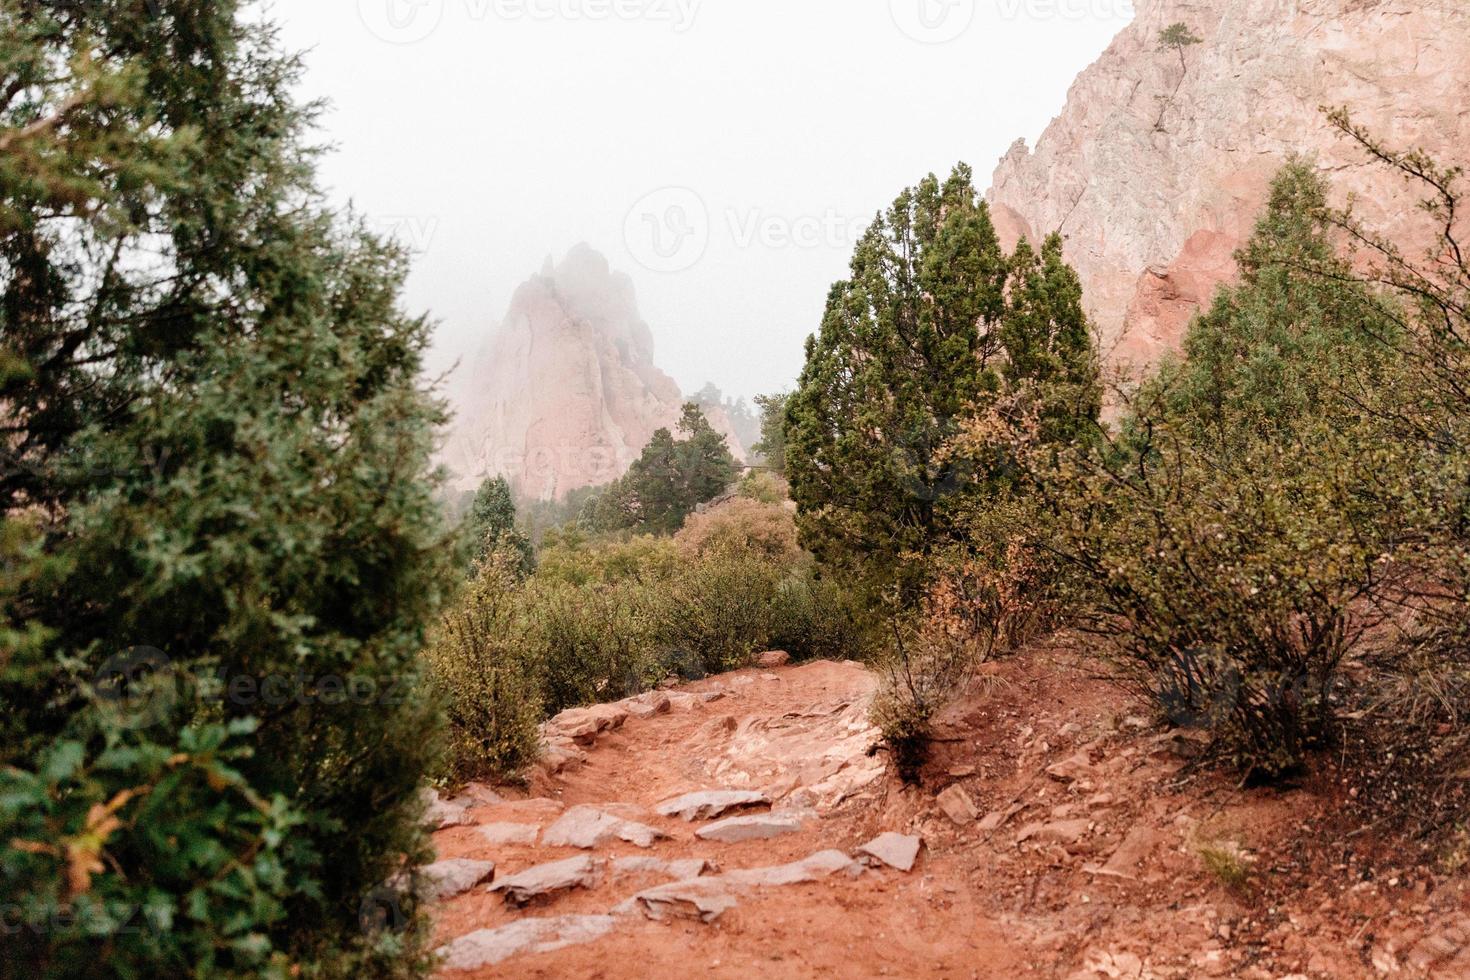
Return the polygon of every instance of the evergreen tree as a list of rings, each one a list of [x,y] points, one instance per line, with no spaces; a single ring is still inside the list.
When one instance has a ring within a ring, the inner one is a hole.
[[[772,473],[784,477],[786,470],[786,444],[785,421],[786,407],[789,397],[786,393],[756,396],[756,403],[760,410],[760,440],[751,449]]]
[[[808,339],[805,366],[787,406],[787,466],[805,543],[820,559],[837,564],[891,567],[903,552],[922,551],[944,527],[946,498],[968,481],[968,473],[939,459],[939,450],[957,428],[958,420],[981,396],[998,388],[999,344],[995,327],[1005,306],[1006,264],[985,203],[976,196],[969,169],[961,165],[943,184],[933,175],[901,194],[887,213],[876,220],[856,246],[849,278],[832,286],[819,335]]]
[[[483,562],[493,553],[504,552],[516,556],[515,568],[522,574],[528,574],[534,568],[534,552],[530,542],[516,527],[517,512],[509,484],[502,475],[485,480],[476,492],[467,517],[464,535],[467,546],[472,550],[475,564]]]
[[[445,584],[442,533],[428,478],[432,430],[443,414],[417,381],[428,327],[398,310],[405,255],[320,203],[309,132],[315,109],[293,102],[301,65],[232,0],[56,4],[0,0],[0,391],[8,466],[0,474],[3,641],[0,656],[0,891],[23,921],[3,942],[0,973],[25,976],[390,976],[424,969],[422,922],[409,896],[382,891],[382,882],[426,856],[417,820],[419,782],[435,751],[436,712],[419,693],[418,651]]]
[[[1318,412],[1323,404],[1341,398],[1341,383],[1352,377],[1365,384],[1397,344],[1399,314],[1356,278],[1335,245],[1325,180],[1305,161],[1291,161],[1274,177],[1267,205],[1248,243],[1237,253],[1241,281],[1220,290],[1210,308],[1192,323],[1185,339],[1183,361],[1166,364],[1138,400],[1141,413],[1162,410],[1195,438],[1209,437],[1222,442],[1247,435],[1241,424],[1248,419],[1252,432],[1284,434],[1297,420]],[[1338,378],[1338,387],[1324,386],[1324,378]]]
[[[1101,410],[1101,391],[1089,323],[1082,305],[1082,287],[1076,272],[1064,261],[1062,237],[1054,233],[1046,238],[1039,255],[1023,237],[1011,258],[1007,303],[1000,331],[1005,354],[1004,378],[1009,388],[1032,385],[1041,401],[1042,439],[1053,442],[1068,442],[1083,435]]]
[[[1062,260],[1060,239],[1049,239],[1039,256],[1024,243],[1012,259],[1002,253],[985,203],[975,194],[969,169],[961,165],[943,185],[932,176],[903,194],[857,245],[850,278],[832,287],[820,333],[808,340],[806,365],[786,408],[786,463],[805,544],[824,561],[888,577],[905,554],[924,554],[951,537],[958,498],[997,481],[996,460],[957,455],[950,443],[965,421],[985,409],[1001,391],[1029,384],[1048,400],[1052,431],[1060,439],[1097,414],[1097,381],[1078,281]]]
[[[678,527],[695,506],[713,499],[728,489],[737,476],[739,469],[725,442],[725,438],[713,429],[704,414],[694,404],[685,404],[678,427],[684,438],[678,444],[678,490],[675,503],[679,511],[674,528]]]
[[[699,504],[709,501],[725,491],[740,471],[723,438],[712,428],[696,404],[685,404],[678,429],[685,438],[677,441],[668,429],[659,429],[625,475],[606,488],[585,506],[582,519],[594,529],[604,531],[629,529],[666,534],[678,529]]]

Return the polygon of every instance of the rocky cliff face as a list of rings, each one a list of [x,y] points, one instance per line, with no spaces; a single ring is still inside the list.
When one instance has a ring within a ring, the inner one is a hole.
[[[585,244],[576,247],[557,265],[548,259],[544,269],[517,289],[505,318],[465,374],[445,458],[460,489],[471,489],[487,476],[505,475],[519,495],[535,499],[559,499],[574,489],[606,483],[622,475],[658,428],[676,425],[683,401],[678,385],[654,365],[652,334],[639,315],[631,279],[611,270],[605,258]],[[711,424],[724,433],[732,451],[740,458],[744,452],[720,412],[711,412]]]
[[[1066,236],[1068,258],[1079,270],[1108,362],[1141,371],[1179,345],[1190,318],[1235,271],[1233,252],[1248,236],[1275,172],[1293,152],[1304,155],[1329,174],[1337,195],[1359,195],[1359,212],[1373,225],[1410,243],[1422,233],[1416,191],[1374,164],[1327,125],[1319,107],[1347,105],[1359,121],[1397,147],[1426,149],[1444,164],[1470,164],[1470,3],[1465,0],[1138,0],[1136,19],[1073,84],[1066,106],[1031,150],[1020,141],[1002,158],[989,197],[1004,238],[1036,237],[1058,229]],[[1179,53],[1159,50],[1159,32],[1182,21],[1203,41]]]

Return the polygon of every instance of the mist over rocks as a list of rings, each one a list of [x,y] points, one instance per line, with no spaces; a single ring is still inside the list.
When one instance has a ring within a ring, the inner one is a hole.
[[[1007,248],[1023,233],[1033,241],[1058,228],[1066,238],[1066,256],[1082,278],[1085,302],[1099,330],[1103,356],[1112,364],[1146,370],[1180,345],[1191,317],[1237,274],[1232,254],[1249,236],[1276,170],[1295,152],[1327,172],[1339,200],[1356,193],[1359,214],[1395,241],[1428,247],[1430,230],[1416,207],[1418,196],[1330,127],[1319,107],[1348,106],[1357,121],[1398,149],[1424,148],[1446,166],[1470,164],[1470,5],[1462,0],[1138,0],[1135,19],[1075,81],[1063,108],[1031,150],[1021,140],[1001,159],[988,198]],[[1160,49],[1159,33],[1173,23],[1183,23],[1204,42],[1178,51]]]
[[[455,418],[442,456],[457,490],[471,489],[488,476],[504,475],[520,497],[553,501],[581,488],[609,483],[623,474],[659,428],[675,428],[685,399],[677,384],[655,365],[653,335],[639,313],[632,279],[612,269],[604,256],[585,243],[574,246],[559,263],[548,257],[540,272],[517,288],[506,314],[479,354],[464,367],[454,404]],[[724,409],[706,407],[706,414],[738,460],[746,453]]]

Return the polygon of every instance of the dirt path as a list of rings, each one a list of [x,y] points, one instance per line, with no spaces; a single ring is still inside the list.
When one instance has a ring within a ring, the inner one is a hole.
[[[1366,833],[1341,846],[1331,835],[1350,833],[1330,786],[1245,794],[1223,779],[1190,770],[1191,739],[1150,730],[1117,693],[1060,660],[1037,658],[1000,665],[944,717],[924,788],[902,788],[888,771],[865,716],[873,680],[859,665],[828,663],[730,674],[612,706],[561,715],[549,728],[553,751],[523,800],[475,788],[449,806],[451,823],[434,836],[441,861],[494,862],[494,880],[443,900],[436,912],[436,938],[451,956],[444,977],[1005,977],[1020,973],[1051,977],[1470,977],[1470,905],[1464,888],[1412,863],[1394,868]],[[695,836],[716,817],[688,821],[657,813],[660,803],[704,790],[763,791],[771,803],[730,810],[735,836],[782,828],[779,836],[724,842]],[[911,871],[859,863],[860,846],[885,831],[919,837],[924,847]],[[553,863],[549,880],[526,885],[549,890],[517,908],[504,894],[522,872]],[[1247,880],[1233,886],[1204,868],[1204,850],[1218,850],[1239,862]],[[486,866],[460,863],[452,867],[472,882]]]

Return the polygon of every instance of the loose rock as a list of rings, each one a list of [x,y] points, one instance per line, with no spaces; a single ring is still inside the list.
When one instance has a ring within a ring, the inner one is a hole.
[[[655,808],[659,815],[667,817],[677,816],[689,822],[701,819],[713,819],[731,810],[759,806],[770,806],[771,800],[765,793],[746,790],[713,790],[695,792],[665,801]]]
[[[425,788],[423,795],[426,805],[423,821],[424,825],[434,830],[441,830],[449,827],[468,825],[475,821],[469,814],[467,805],[461,802],[443,800],[435,790]]]
[[[922,843],[920,837],[888,832],[858,847],[859,852],[900,871],[909,872],[913,867]]]
[[[700,839],[726,843],[737,843],[754,840],[766,839],[800,831],[803,825],[800,819],[786,815],[767,814],[752,816],[732,817],[703,826],[695,833]]]
[[[418,869],[415,878],[416,889],[421,896],[429,900],[440,901],[456,896],[493,879],[495,874],[494,862],[463,859],[451,859],[433,863]]]
[[[503,893],[507,904],[520,907],[537,898],[576,888],[595,888],[600,876],[600,863],[589,856],[580,856],[565,860],[539,865],[497,882],[490,887],[490,891]]]
[[[503,823],[492,823],[479,826],[476,830],[488,843],[498,845],[534,845],[539,831],[538,826],[527,824]]]
[[[955,824],[963,826],[974,822],[978,816],[978,810],[974,802],[966,791],[958,785],[953,785],[939,794],[935,799],[941,809]]]
[[[1074,843],[1087,833],[1090,827],[1090,821],[1083,819],[1058,821],[1047,823],[1031,823],[1018,832],[1016,840],[1018,844],[1029,840],[1066,845]]]
[[[785,651],[775,650],[760,654],[756,659],[756,666],[767,669],[771,669],[786,666],[791,660],[790,654]]]
[[[543,832],[541,840],[544,846],[592,849],[618,839],[646,848],[651,847],[656,840],[665,839],[668,835],[650,826],[621,818],[589,806],[578,806],[570,810]]]
[[[548,953],[570,946],[593,941],[611,932],[617,920],[609,915],[569,915],[557,917],[523,919],[500,928],[480,930],[459,938],[441,948],[444,968],[452,970],[472,970],[495,964],[520,953]]]

